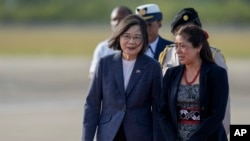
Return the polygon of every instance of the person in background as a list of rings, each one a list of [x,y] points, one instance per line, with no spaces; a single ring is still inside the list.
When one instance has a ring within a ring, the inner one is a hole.
[[[159,141],[157,135],[160,128],[158,120],[157,103],[159,99],[162,88],[162,74],[160,64],[156,60],[144,54],[148,46],[148,41],[147,26],[145,20],[137,15],[129,15],[122,20],[109,41],[109,47],[115,50],[121,50],[121,51],[104,57],[100,59],[98,66],[93,78],[86,98],[86,102],[84,108],[83,126],[82,141],[92,141],[96,133],[97,141]]]
[[[146,52],[147,55],[157,60],[159,60],[158,59],[160,52],[162,52],[166,46],[171,44],[174,42],[165,39],[160,36],[159,33],[159,29],[160,29],[162,25],[162,21],[163,17],[162,13],[160,10],[159,6],[156,4],[145,4],[137,7],[136,6],[135,13],[139,15],[144,19],[146,20],[147,24],[147,26],[149,46]]]
[[[177,13],[173,20],[171,24],[171,31],[173,35],[177,35],[176,34],[181,27],[186,25],[189,24],[196,25],[200,27],[202,27],[202,25],[200,21],[200,19],[197,12],[194,8],[183,8]],[[176,66],[180,64],[178,56],[176,53],[175,46],[175,44],[174,44],[167,46],[161,53],[159,59],[159,61],[162,67],[163,74],[165,74],[166,70],[171,67]],[[219,49],[218,48],[210,47],[212,54],[216,64],[222,67],[227,70],[228,69],[223,55]],[[230,106],[230,96],[229,94],[227,105],[225,117],[223,121],[223,124],[225,128],[227,134],[229,135],[230,131],[230,126],[231,120],[230,122],[231,117]]]
[[[100,58],[113,53],[115,52],[114,50],[109,48],[108,45],[108,39],[106,39],[98,44],[94,51],[93,57],[90,68],[89,73],[89,77],[92,78],[98,63],[100,59]],[[113,9],[111,13],[110,23],[112,31],[113,32],[114,32],[117,26],[123,18],[133,13],[128,7],[122,6],[118,6]]]
[[[178,58],[181,65],[175,67],[169,68],[164,76],[163,85],[163,95],[162,95],[159,109],[160,123],[166,141],[227,141],[227,136],[222,121],[224,119],[229,91],[229,87],[227,73],[225,69],[217,65],[214,61],[208,41],[208,34],[199,27],[195,25],[187,25],[181,27],[177,32],[175,38],[175,47]]]

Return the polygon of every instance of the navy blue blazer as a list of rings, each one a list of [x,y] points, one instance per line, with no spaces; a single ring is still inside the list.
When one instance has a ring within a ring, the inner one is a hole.
[[[173,42],[162,38],[160,35],[159,38],[155,52],[154,57],[154,59],[158,60],[159,58],[159,54],[164,50],[167,45],[173,44]]]
[[[201,67],[199,92],[200,98],[200,125],[191,136],[188,141],[227,141],[227,136],[224,129],[222,122],[224,118],[227,102],[229,91],[229,87],[227,74],[226,70],[220,67],[215,64],[208,64],[203,62]],[[159,113],[160,118],[159,118],[163,133],[166,141],[176,141],[177,137],[178,121],[176,105],[177,105],[177,100],[176,96],[181,80],[184,69],[184,65],[179,65],[179,66],[168,69],[164,77],[163,84],[163,93],[160,104]]]
[[[162,88],[162,72],[159,63],[155,60],[145,55],[138,56],[134,67],[126,91],[124,87],[123,69],[121,53],[116,53],[105,57],[100,60],[99,65],[92,82],[91,83],[86,100],[84,112],[83,126],[82,141],[93,141],[94,136],[97,128],[97,141],[113,141],[114,138],[121,124],[123,124],[126,137],[128,141],[149,141],[158,140],[157,135],[160,130],[156,109],[157,109],[156,103],[159,99]]]

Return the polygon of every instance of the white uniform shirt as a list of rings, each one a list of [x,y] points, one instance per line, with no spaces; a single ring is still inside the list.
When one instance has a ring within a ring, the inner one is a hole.
[[[154,58],[154,56],[156,49],[159,38],[158,36],[157,39],[153,42],[148,45],[152,48],[150,49],[149,47],[146,51],[145,54],[152,58]],[[151,49],[152,49],[152,50],[151,51]]]

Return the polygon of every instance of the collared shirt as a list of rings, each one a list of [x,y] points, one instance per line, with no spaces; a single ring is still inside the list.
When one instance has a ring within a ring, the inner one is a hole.
[[[157,45],[159,38],[158,36],[157,39],[153,42],[148,45],[152,48],[150,49],[149,47],[146,51],[145,54],[151,57],[152,58],[154,58],[154,54],[156,50]]]

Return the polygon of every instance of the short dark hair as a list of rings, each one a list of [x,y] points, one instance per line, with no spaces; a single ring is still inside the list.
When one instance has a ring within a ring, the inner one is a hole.
[[[121,35],[122,35],[131,27],[135,25],[137,25],[141,28],[140,29],[142,36],[142,43],[143,41],[142,49],[139,53],[139,55],[144,54],[144,53],[148,47],[148,40],[147,25],[145,20],[143,19],[138,15],[133,14],[131,15],[130,15],[121,20],[121,21],[118,26],[116,30],[113,34],[108,42],[109,44],[109,48],[113,48],[115,50],[121,50],[120,43],[120,39]]]
[[[113,9],[113,10],[117,9],[127,15],[133,14],[133,12],[131,11],[132,10],[125,6],[117,6],[117,7]]]
[[[183,37],[189,42],[193,45],[194,48],[198,48],[200,45],[202,46],[200,52],[200,58],[204,61],[208,63],[215,63],[214,59],[213,59],[211,50],[209,44],[207,40],[208,36],[207,32],[202,29],[201,28],[201,27],[194,25],[190,24],[188,25],[182,26],[178,31],[176,35],[179,35]]]

